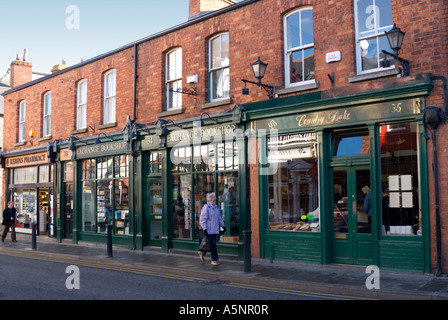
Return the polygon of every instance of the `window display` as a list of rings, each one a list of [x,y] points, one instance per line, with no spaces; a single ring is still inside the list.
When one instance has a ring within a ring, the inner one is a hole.
[[[173,175],[173,234],[174,238],[191,239],[198,239],[202,237],[202,231],[199,225],[200,212],[206,201],[207,194],[214,193],[217,197],[217,204],[221,210],[222,215],[226,225],[227,232],[221,237],[221,241],[238,242],[239,238],[239,210],[238,187],[238,146],[235,140],[191,147],[176,147],[171,153],[173,165],[172,171]]]
[[[319,191],[318,184],[318,173],[317,138],[315,133],[308,133],[304,134],[288,135],[268,138],[268,162],[273,172],[268,177],[269,188],[268,199],[268,213],[269,229],[273,230],[304,231],[320,231],[319,201],[318,196]]]
[[[106,233],[108,224],[113,225],[113,232],[116,234],[129,234],[129,184],[128,173],[129,169],[127,156],[116,156],[83,161],[83,180],[82,184],[83,188],[82,196],[83,220],[83,231]]]
[[[419,192],[417,142],[417,127],[416,123],[400,123],[398,124],[389,124],[380,126],[382,194],[382,228],[383,234],[392,235],[421,235],[421,216]]]

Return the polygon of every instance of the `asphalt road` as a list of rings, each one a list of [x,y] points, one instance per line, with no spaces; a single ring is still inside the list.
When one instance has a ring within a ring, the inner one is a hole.
[[[14,256],[0,255],[1,274],[0,293],[0,300],[147,300],[164,300],[189,301],[212,300],[232,301],[251,300],[263,301],[288,300],[344,299],[345,297],[324,294],[320,294],[232,283],[228,283],[184,276],[160,273],[107,266],[72,265],[61,262],[26,258]]]

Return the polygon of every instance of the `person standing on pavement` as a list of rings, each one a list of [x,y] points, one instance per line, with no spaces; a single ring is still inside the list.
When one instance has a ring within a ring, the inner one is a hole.
[[[215,266],[219,264],[218,262],[219,258],[218,255],[216,241],[217,243],[217,236],[220,232],[220,229],[223,229],[225,233],[225,227],[224,222],[222,218],[220,209],[216,206],[216,197],[213,192],[207,195],[207,202],[202,208],[199,222],[204,232],[204,234],[207,238],[209,242],[209,247],[211,255],[211,264]],[[202,262],[205,253],[199,250],[199,254]]]
[[[3,212],[3,220],[2,224],[4,227],[2,235],[2,243],[6,237],[9,230],[11,227],[11,238],[12,242],[17,242],[16,239],[15,227],[16,223],[16,210],[14,207],[14,203],[11,201],[8,202],[8,206]]]

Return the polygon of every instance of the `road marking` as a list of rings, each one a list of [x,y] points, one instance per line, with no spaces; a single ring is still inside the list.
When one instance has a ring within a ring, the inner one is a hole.
[[[352,296],[340,295],[338,294],[322,293],[307,291],[292,289],[287,289],[274,287],[270,287],[255,285],[239,283],[230,283],[228,284],[223,284],[223,285],[232,287],[245,288],[257,290],[274,292],[294,294],[298,295],[314,297],[319,296],[336,299],[341,300],[378,300],[378,299],[362,297]]]
[[[55,258],[43,256],[37,256],[33,255],[21,254],[9,252],[1,252],[0,254],[5,255],[25,258],[37,260],[53,262],[65,264],[73,264],[81,266],[104,269],[117,271],[128,272],[139,274],[148,275],[179,280],[190,281],[190,282],[197,281],[208,281],[208,279],[196,277],[179,275],[162,272],[153,271],[140,269],[131,267],[121,266],[116,266],[94,262],[81,261],[81,260],[74,258]]]

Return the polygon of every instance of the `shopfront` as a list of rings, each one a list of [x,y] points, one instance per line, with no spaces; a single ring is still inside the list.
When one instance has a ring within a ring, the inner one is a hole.
[[[51,237],[55,236],[54,194],[54,184],[55,178],[54,169],[54,165],[49,163],[46,151],[36,153],[11,156],[6,157],[5,162],[7,185],[6,197],[7,201],[13,201],[14,205],[17,210],[17,221],[16,232],[20,233],[31,234],[33,223],[36,227],[37,235],[46,235]]]
[[[130,169],[132,157],[127,154],[128,142],[112,141],[95,144],[88,144],[77,146],[73,151],[65,148],[60,150],[60,163],[61,179],[58,203],[60,204],[58,213],[59,221],[60,237],[72,239],[75,243],[79,241],[96,242],[106,242],[107,232],[107,227],[110,223],[112,227],[113,240],[115,244],[133,247],[134,233],[132,225],[134,220],[130,210],[131,195],[130,190]]]
[[[199,223],[200,212],[204,204],[208,193],[214,193],[217,198],[217,204],[222,211],[227,230],[219,239],[219,252],[223,254],[238,255],[242,254],[242,245],[241,241],[242,231],[246,224],[245,215],[241,213],[241,206],[245,207],[241,202],[241,173],[244,167],[244,161],[239,157],[244,156],[244,140],[237,141],[235,133],[237,129],[236,125],[230,122],[216,125],[182,129],[174,127],[164,135],[146,135],[141,139],[142,153],[141,161],[142,183],[142,202],[143,246],[159,246],[163,249],[197,250],[198,242],[202,235]]]
[[[312,96],[284,98],[284,106],[265,108],[270,102],[265,102],[248,106],[247,117],[250,121],[253,134],[257,139],[260,152],[259,173],[259,206],[260,254],[262,258],[301,261],[326,264],[333,263],[364,265],[376,265],[380,267],[423,272],[429,272],[429,224],[426,146],[424,115],[426,86],[422,85],[419,98],[415,92],[410,96],[402,96],[398,87],[394,95],[375,100],[367,99],[368,95],[311,101]],[[374,93],[378,98],[381,92]]]

